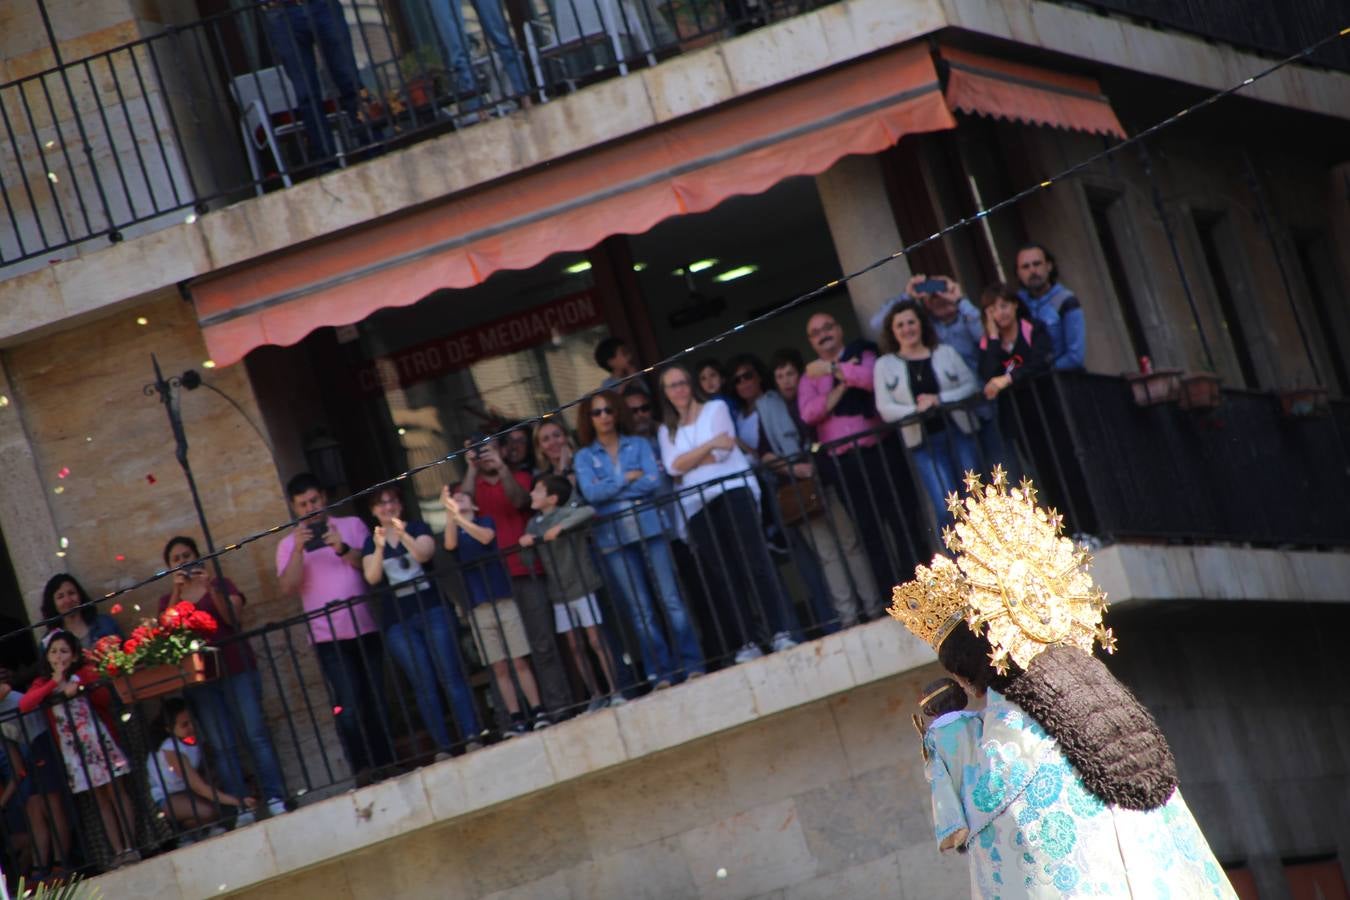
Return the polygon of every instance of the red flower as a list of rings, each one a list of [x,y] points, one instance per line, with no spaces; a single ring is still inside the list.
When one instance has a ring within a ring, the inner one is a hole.
[[[121,639],[116,635],[107,635],[97,641],[94,647],[94,653],[101,655],[116,650],[121,643]]]
[[[202,610],[197,610],[187,617],[186,623],[188,628],[205,636],[209,636],[215,633],[217,629],[217,622],[210,614]]]
[[[114,664],[111,663],[106,666],[105,671],[107,675],[114,677],[120,674],[119,668]]]
[[[127,640],[123,645],[123,651],[128,654],[134,654],[142,642],[134,637]]]
[[[109,610],[110,614],[115,615],[122,613],[124,608],[121,603],[116,603]]]
[[[142,625],[134,628],[131,634],[132,639],[144,640],[149,638],[151,635],[151,630],[147,625]]]
[[[196,605],[189,601],[181,601],[173,608],[179,617],[186,618],[196,611]]]

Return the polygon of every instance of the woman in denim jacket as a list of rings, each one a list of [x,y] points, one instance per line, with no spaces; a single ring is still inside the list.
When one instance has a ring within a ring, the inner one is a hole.
[[[608,580],[624,603],[640,644],[647,680],[660,689],[685,676],[705,674],[702,652],[678,588],[673,561],[656,500],[666,489],[665,477],[647,439],[625,434],[621,425],[627,409],[615,392],[606,390],[584,399],[579,408],[576,432],[582,448],[576,454],[574,465],[577,485],[587,502],[595,508],[598,520],[593,532]],[[674,645],[672,656],[651,599],[654,586]]]

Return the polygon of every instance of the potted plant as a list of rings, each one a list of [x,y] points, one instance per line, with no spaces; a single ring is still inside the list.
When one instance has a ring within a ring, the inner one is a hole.
[[[1191,372],[1180,377],[1180,389],[1177,403],[1181,409],[1192,411],[1212,410],[1220,405],[1222,397],[1220,389],[1221,378],[1213,372]]]
[[[206,645],[218,627],[215,618],[186,600],[168,608],[156,619],[146,619],[124,640],[115,635],[104,637],[95,644],[91,653],[97,668],[112,681],[121,699],[128,703],[174,692],[187,685],[209,680],[215,676],[210,655],[215,652]]]
[[[1149,367],[1138,373],[1129,373],[1124,376],[1132,391],[1134,401],[1137,406],[1146,407],[1171,402],[1177,399],[1180,389],[1181,371],[1172,369],[1154,370]]]
[[[446,74],[439,57],[434,48],[424,45],[408,52],[398,59],[398,68],[401,75],[408,104],[413,107],[427,106],[446,92]],[[391,96],[391,105],[395,98]]]
[[[1330,411],[1328,390],[1320,386],[1286,389],[1279,392],[1279,397],[1282,415],[1287,418],[1311,418],[1329,415]]]

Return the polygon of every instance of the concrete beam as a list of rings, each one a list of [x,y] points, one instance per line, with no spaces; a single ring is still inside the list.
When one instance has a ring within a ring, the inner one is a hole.
[[[391,215],[675,120],[947,28],[958,29],[1211,89],[1226,88],[1270,64],[1268,59],[1209,42],[1039,0],[1010,0],[996,5],[980,0],[845,0],[623,77],[606,81],[523,112],[458,131],[310,181],[208,213],[191,224],[177,223],[153,234],[98,249],[0,282],[0,347],[11,346],[77,320],[104,315],[135,298],[195,277]],[[1284,107],[1343,119],[1350,118],[1350,74],[1292,66],[1246,89],[1248,95]]]

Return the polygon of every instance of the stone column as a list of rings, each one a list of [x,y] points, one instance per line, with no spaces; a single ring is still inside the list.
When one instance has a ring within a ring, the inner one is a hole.
[[[889,200],[879,156],[849,155],[815,178],[817,186],[837,255],[845,273],[853,272],[896,251],[903,244]],[[908,262],[903,256],[847,283],[849,294],[857,318],[869,338],[875,340],[877,336],[869,330],[868,322],[887,300],[902,293],[912,274]]]
[[[41,591],[48,577],[63,568],[55,555],[58,549],[59,535],[44,486],[35,462],[35,454],[24,423],[22,407],[14,392],[2,359],[0,361],[0,426],[0,519],[0,525],[30,621],[40,621]]]

